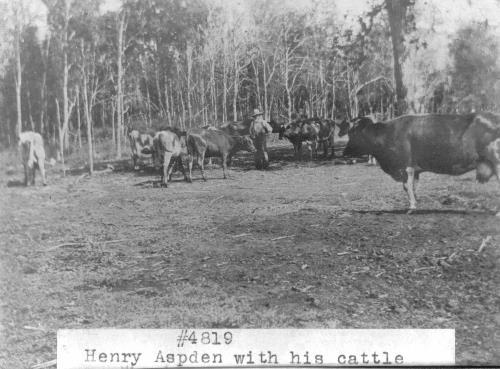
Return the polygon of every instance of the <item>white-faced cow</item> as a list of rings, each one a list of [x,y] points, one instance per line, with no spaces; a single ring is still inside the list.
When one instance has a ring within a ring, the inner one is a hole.
[[[243,150],[254,153],[257,151],[251,138],[247,135],[231,135],[222,130],[216,129],[197,128],[188,131],[187,136],[188,165],[189,169],[188,181],[191,182],[192,178],[192,167],[195,156],[197,159],[197,163],[200,168],[203,179],[206,181],[204,170],[204,157],[222,157],[223,175],[226,178],[227,163],[236,152]]]
[[[428,171],[441,174],[460,175],[475,169],[478,182],[486,182],[493,174],[499,179],[500,171],[500,116],[490,113],[473,113],[466,115],[412,115],[402,116],[390,121],[373,124],[369,118],[360,118],[354,121],[352,128],[348,131],[349,139],[343,155],[350,156],[356,156],[370,154],[374,155],[380,165],[381,169],[398,182],[402,182],[410,201],[409,213],[417,207],[415,195],[416,186],[420,173]]]
[[[35,186],[35,172],[37,168],[40,170],[43,186],[47,185],[45,171],[45,153],[43,139],[41,135],[31,131],[21,132],[18,144],[21,150],[22,160],[24,168],[24,183],[26,187],[31,176],[31,184]]]
[[[187,181],[187,177],[183,165],[183,159],[187,156],[186,140],[186,136],[179,135],[172,130],[164,130],[159,132],[154,136],[151,153],[152,155],[154,165],[160,165],[162,169],[161,186],[167,187],[168,183],[171,179],[171,175],[177,165],[182,172]]]
[[[153,142],[153,137],[150,135],[145,133],[141,134],[138,130],[133,129],[129,129],[127,134],[129,139],[132,157],[134,169],[138,171],[139,167],[137,164],[139,158],[143,159],[151,157],[151,149]]]

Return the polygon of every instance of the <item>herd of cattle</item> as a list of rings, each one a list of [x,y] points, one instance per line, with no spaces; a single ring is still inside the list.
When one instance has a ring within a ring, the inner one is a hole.
[[[300,155],[302,146],[305,142],[312,160],[313,152],[316,156],[318,146],[322,145],[326,157],[330,148],[334,157],[334,133],[336,125],[334,121],[318,118],[297,120],[288,125],[251,118],[242,121],[228,123],[219,127],[209,126],[182,131],[177,128],[167,126],[162,128],[153,135],[129,129],[128,134],[135,169],[138,169],[137,163],[140,158],[152,156],[154,165],[161,165],[163,169],[161,184],[167,186],[172,173],[176,168],[182,171],[186,181],[192,182],[192,167],[195,160],[201,171],[202,177],[205,181],[204,164],[204,158],[220,157],[222,159],[223,177],[227,178],[226,170],[233,156],[239,151],[246,151],[254,153],[255,164],[258,169],[266,169],[269,165],[269,158],[267,150],[267,134],[272,133],[278,133],[280,139],[285,137],[293,144],[295,155]],[[183,167],[187,162],[188,172]]]
[[[193,163],[195,159],[205,181],[204,158],[221,157],[224,178],[227,177],[227,167],[236,153],[242,150],[254,153],[255,164],[258,169],[266,169],[269,164],[267,149],[267,134],[278,133],[280,139],[286,138],[293,144],[295,156],[300,156],[302,146],[307,146],[311,158],[317,154],[318,147],[322,146],[324,156],[334,157],[334,136],[348,135],[349,140],[342,155],[354,157],[373,155],[380,165],[381,169],[398,182],[402,182],[410,202],[409,213],[416,209],[416,187],[420,173],[428,171],[442,174],[459,175],[476,169],[476,179],[483,184],[495,175],[500,180],[500,115],[485,112],[460,115],[445,114],[408,115],[384,122],[375,123],[368,117],[357,118],[350,122],[345,120],[341,122],[317,118],[300,118],[288,124],[279,124],[258,119],[256,115],[243,121],[228,123],[219,127],[208,126],[182,131],[175,127],[165,127],[152,135],[132,129],[128,131],[134,167],[138,168],[138,159],[145,156],[152,157],[156,166],[162,166],[162,185],[166,187],[176,167],[183,172],[186,181],[191,182]],[[43,141],[39,134],[32,132],[23,132],[20,137],[26,184],[30,175],[34,185],[34,171],[38,166],[45,186],[44,158]],[[188,166],[187,172],[183,164]]]

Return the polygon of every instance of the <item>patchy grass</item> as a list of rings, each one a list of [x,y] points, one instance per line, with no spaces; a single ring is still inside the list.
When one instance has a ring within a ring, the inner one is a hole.
[[[293,162],[291,147],[281,142],[271,148],[272,167],[266,172],[253,170],[249,154],[236,157],[230,180],[222,180],[222,170],[217,166],[208,171],[209,182],[204,183],[196,170],[194,184],[184,183],[179,172],[168,189],[153,187],[159,176],[150,170],[132,171],[127,160],[112,163],[114,171],[105,171],[90,178],[83,176],[84,170],[72,170],[63,178],[58,167],[49,168],[49,187],[7,187],[8,181],[22,180],[22,171],[11,153],[1,155],[0,228],[1,321],[0,366],[23,368],[55,358],[57,328],[133,327],[138,328],[215,327],[424,328],[455,328],[457,332],[457,363],[500,363],[499,219],[492,214],[500,207],[498,183],[475,184],[473,174],[457,177],[423,174],[419,188],[420,212],[406,216],[407,201],[400,184],[394,182],[378,168],[361,163],[354,165],[334,165],[332,161]],[[492,237],[480,253],[476,252],[487,235]],[[70,164],[77,168],[85,164],[71,157]]]

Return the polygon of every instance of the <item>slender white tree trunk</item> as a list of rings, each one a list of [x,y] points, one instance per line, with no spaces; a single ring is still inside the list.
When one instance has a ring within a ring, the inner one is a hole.
[[[116,155],[117,159],[120,159],[122,155],[121,141],[123,134],[123,91],[122,87],[123,75],[123,65],[122,61],[123,53],[123,37],[125,26],[125,15],[123,14],[119,18],[118,41],[117,69],[117,131],[116,138],[117,146]]]

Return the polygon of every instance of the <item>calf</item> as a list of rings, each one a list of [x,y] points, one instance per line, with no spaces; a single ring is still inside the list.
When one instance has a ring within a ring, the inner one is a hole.
[[[41,135],[35,132],[29,131],[20,133],[18,144],[21,150],[22,160],[24,168],[24,182],[25,186],[28,186],[29,177],[31,177],[31,184],[35,186],[35,174],[36,168],[38,168],[42,177],[42,182],[45,187],[47,185],[44,165],[45,163],[45,153],[43,139]]]
[[[209,157],[216,156],[222,158],[223,174],[225,180],[226,178],[227,163],[235,153],[241,150],[245,150],[254,153],[257,151],[251,138],[246,135],[230,135],[222,130],[198,128],[188,131],[187,138],[188,165],[189,169],[188,181],[192,182],[192,166],[195,155],[203,178],[206,181],[204,170],[204,160],[205,156]]]
[[[409,213],[416,209],[416,201],[415,192],[420,173],[427,171],[442,174],[459,175],[476,169],[476,177],[479,182],[486,182],[493,175],[500,179],[500,116],[490,113],[475,113],[466,115],[442,115],[436,114],[403,116],[384,123],[374,123],[368,118],[358,118],[348,133],[349,139],[343,155],[354,156],[370,154],[374,155],[380,165],[381,169],[398,182],[402,182],[410,202]]]
[[[131,149],[134,171],[139,169],[137,162],[139,158],[149,158],[151,155],[151,149],[153,142],[153,137],[148,134],[142,134],[137,130],[133,130],[129,129],[127,134],[129,139]]]
[[[152,152],[153,163],[161,165],[162,169],[161,186],[167,187],[176,164],[182,172],[186,180],[187,180],[182,161],[187,154],[186,143],[186,136],[178,136],[173,130],[164,130],[159,132],[154,136],[152,146]]]

